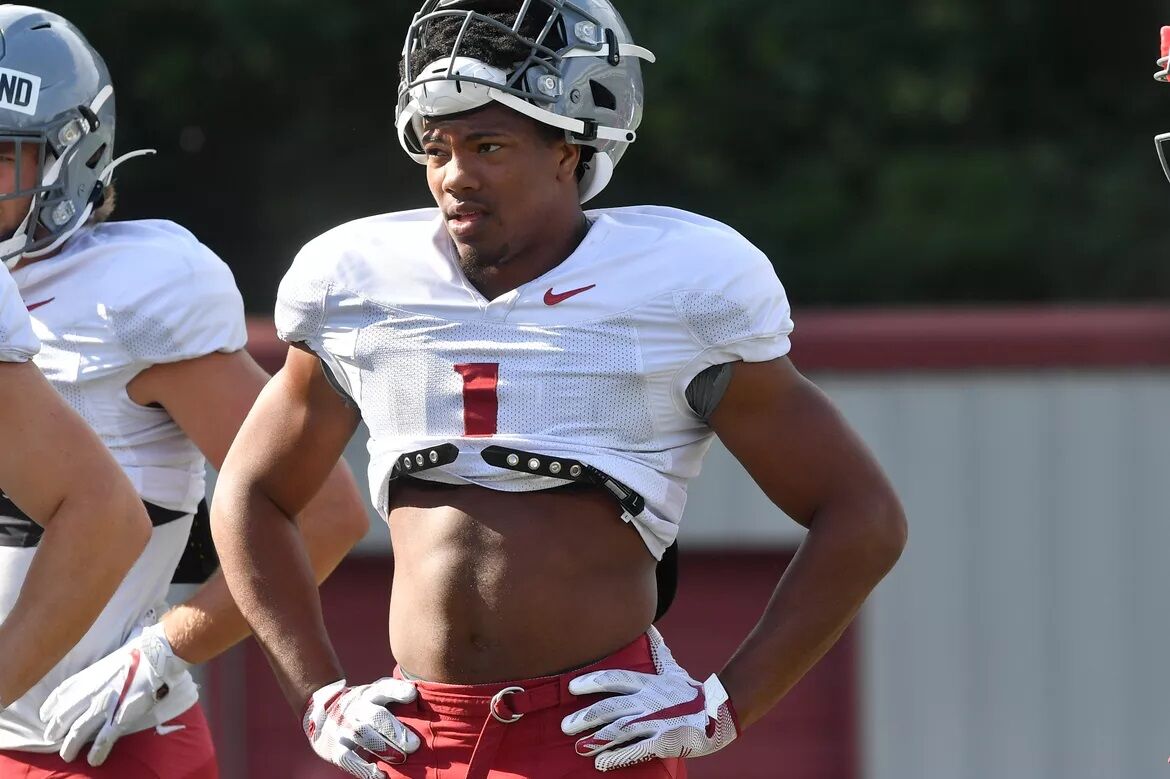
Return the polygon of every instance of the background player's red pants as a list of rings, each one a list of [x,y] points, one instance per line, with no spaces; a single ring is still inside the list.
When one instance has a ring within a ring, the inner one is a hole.
[[[593,759],[577,755],[573,746],[578,736],[565,736],[559,728],[563,718],[604,697],[600,695],[574,696],[568,692],[568,681],[587,671],[618,668],[654,674],[655,670],[646,636],[641,636],[628,646],[587,667],[556,676],[501,684],[462,686],[416,681],[419,699],[408,705],[395,704],[390,710],[421,737],[422,745],[402,766],[379,765],[393,779],[429,779],[438,775],[446,779],[581,779],[611,776],[628,779],[681,779],[687,775],[682,759],[658,760],[604,775],[593,767]],[[500,719],[491,716],[492,696],[496,696],[495,710]],[[501,693],[509,687],[523,688],[523,692]]]
[[[153,728],[125,736],[117,741],[104,764],[99,767],[91,767],[86,760],[88,745],[72,763],[64,762],[57,753],[45,754],[16,751],[0,751],[0,779],[218,779],[219,775],[214,748],[202,709],[197,703],[178,717],[166,723],[164,729],[182,725],[180,729],[161,735]]]

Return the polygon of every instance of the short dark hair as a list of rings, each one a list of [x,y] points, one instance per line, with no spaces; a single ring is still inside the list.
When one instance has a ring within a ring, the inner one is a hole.
[[[475,18],[469,26],[460,44],[460,54],[483,62],[506,71],[511,71],[523,63],[530,53],[530,48],[502,29]],[[408,54],[411,72],[417,74],[431,63],[450,55],[466,18],[461,14],[437,18],[428,23],[419,38],[420,45]],[[474,10],[510,28],[514,25],[521,3],[495,0],[480,0],[480,2],[460,4],[460,10]],[[520,36],[534,41],[547,24],[552,7],[540,2],[533,2],[519,30]],[[532,119],[537,126],[539,135],[550,144],[566,138],[565,130]],[[582,178],[595,150],[591,147],[581,145],[581,162],[576,172],[578,180]],[[554,28],[543,44],[555,50],[564,46],[563,36]],[[400,62],[400,79],[405,79],[406,58]],[[502,7],[509,7],[514,10],[498,10]]]
[[[526,59],[530,49],[504,30],[475,18],[469,26],[460,46],[460,54],[510,72]],[[409,53],[411,72],[418,73],[427,65],[452,53],[464,21],[464,16],[459,14],[435,19],[426,24],[419,38],[420,46]],[[482,15],[511,28],[515,21],[521,3],[480,2],[461,4],[460,10],[475,10]],[[552,9],[543,3],[534,1],[519,31],[522,37],[533,41],[544,28]],[[558,43],[558,34],[554,31],[545,42],[551,48],[558,48],[563,42]],[[489,10],[514,4],[514,10]],[[405,61],[400,64],[400,77],[405,75]]]
[[[113,181],[104,188],[102,198],[96,205],[86,223],[88,225],[94,225],[102,223],[108,220],[112,215],[116,207],[117,193]]]

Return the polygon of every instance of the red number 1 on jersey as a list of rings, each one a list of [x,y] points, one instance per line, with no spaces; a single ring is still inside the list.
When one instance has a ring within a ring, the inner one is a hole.
[[[454,365],[454,370],[462,376],[464,384],[463,389],[465,435],[473,437],[493,436],[497,431],[498,405],[497,389],[499,372],[499,365],[491,363]]]

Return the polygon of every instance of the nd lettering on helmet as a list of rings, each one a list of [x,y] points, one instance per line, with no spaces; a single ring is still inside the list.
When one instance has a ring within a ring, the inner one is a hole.
[[[103,197],[116,165],[141,151],[114,160],[115,105],[114,91],[106,64],[77,28],[59,15],[35,7],[0,4],[0,143],[13,145],[20,161],[24,146],[36,144],[39,181],[31,188],[0,194],[0,199],[32,197],[30,208],[20,226],[10,235],[0,236],[0,259],[12,266],[24,256],[39,257],[56,249],[84,224]]]
[[[410,25],[403,52],[404,79],[399,87],[396,126],[401,145],[416,162],[427,163],[420,139],[423,119],[471,110],[495,101],[543,123],[564,130],[569,141],[595,150],[579,186],[581,203],[591,199],[605,188],[627,147],[634,142],[642,116],[644,96],[640,61],[654,62],[653,53],[633,43],[630,32],[609,0],[533,0],[527,3],[503,0],[426,0]],[[420,68],[412,67],[412,53],[425,48],[436,21],[451,24],[453,20],[464,25],[485,24],[496,28],[524,53],[511,70],[504,70],[467,55],[459,35],[445,55]],[[521,32],[530,16],[544,22],[535,38],[525,37]],[[486,14],[501,11],[519,13],[514,25],[505,25]]]
[[[5,68],[0,68],[0,109],[6,109],[32,116],[36,114],[41,87],[41,78],[34,74],[18,72]]]

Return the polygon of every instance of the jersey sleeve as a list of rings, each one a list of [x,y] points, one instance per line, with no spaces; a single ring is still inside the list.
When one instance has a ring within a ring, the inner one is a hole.
[[[330,384],[350,406],[356,407],[354,391],[347,371],[339,358],[352,357],[352,348],[339,348],[344,343],[352,344],[352,339],[337,334],[349,330],[345,322],[330,320],[329,312],[337,313],[339,304],[336,294],[345,294],[331,279],[338,270],[337,257],[331,249],[332,243],[327,234],[306,245],[298,254],[279,286],[274,316],[278,338],[292,345],[300,345],[315,354],[322,363],[322,369]]]
[[[169,247],[142,264],[126,286],[129,290],[111,297],[119,301],[109,305],[109,316],[115,335],[135,361],[146,364],[174,363],[215,353],[232,353],[245,347],[247,338],[243,301],[228,266],[202,244],[193,241]]]
[[[290,345],[303,344],[315,352],[319,352],[321,331],[330,287],[323,274],[317,273],[321,266],[320,252],[314,243],[310,243],[299,253],[279,285],[274,315],[274,319],[278,337]]]
[[[7,270],[0,265],[0,362],[27,362],[38,353],[40,345],[32,330],[31,323],[25,305],[20,296],[15,283],[9,275]]]
[[[685,289],[675,293],[674,300],[676,313],[697,346],[695,355],[676,375],[674,395],[686,407],[685,391],[692,380],[709,367],[732,362],[763,362],[786,356],[791,348],[790,335],[794,327],[787,295],[771,264],[765,256],[752,246],[734,248],[726,262],[715,262],[713,267],[720,271],[719,283],[702,288]]]

